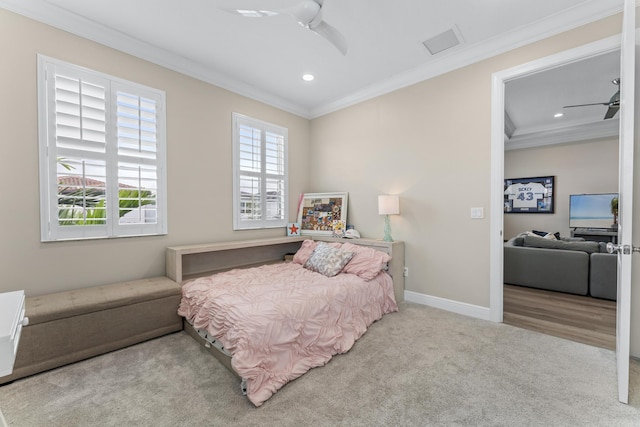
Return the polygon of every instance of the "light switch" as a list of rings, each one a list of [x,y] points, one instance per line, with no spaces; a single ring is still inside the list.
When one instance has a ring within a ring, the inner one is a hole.
[[[480,219],[484,218],[484,209],[481,207],[475,207],[471,208],[471,218],[474,219]]]

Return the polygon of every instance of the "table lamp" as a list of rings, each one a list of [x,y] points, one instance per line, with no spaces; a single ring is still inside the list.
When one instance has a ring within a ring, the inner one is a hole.
[[[380,215],[385,215],[385,219],[384,236],[383,240],[389,242],[393,241],[391,234],[391,229],[389,215],[396,215],[400,213],[399,208],[399,196],[395,195],[378,195],[378,211]]]

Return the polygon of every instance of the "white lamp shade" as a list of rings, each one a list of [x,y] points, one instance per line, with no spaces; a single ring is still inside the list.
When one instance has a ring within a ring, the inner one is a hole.
[[[399,208],[399,196],[395,195],[378,195],[378,210],[380,215],[396,215],[400,213]]]

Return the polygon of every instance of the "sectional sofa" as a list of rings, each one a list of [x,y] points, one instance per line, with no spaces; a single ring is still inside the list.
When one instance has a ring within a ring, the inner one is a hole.
[[[550,239],[524,233],[505,242],[504,247],[504,283],[541,289],[595,297],[612,300],[616,300],[617,292],[617,256],[606,252],[605,243],[573,238]]]

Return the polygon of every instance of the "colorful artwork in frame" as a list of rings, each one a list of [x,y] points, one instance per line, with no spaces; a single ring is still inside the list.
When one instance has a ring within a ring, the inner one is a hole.
[[[338,192],[336,193],[306,193],[302,194],[299,202],[297,223],[300,223],[300,231],[302,235],[327,235],[331,236],[334,232],[334,226],[337,221],[343,221],[336,224],[346,224],[347,219],[348,193],[344,192]]]

